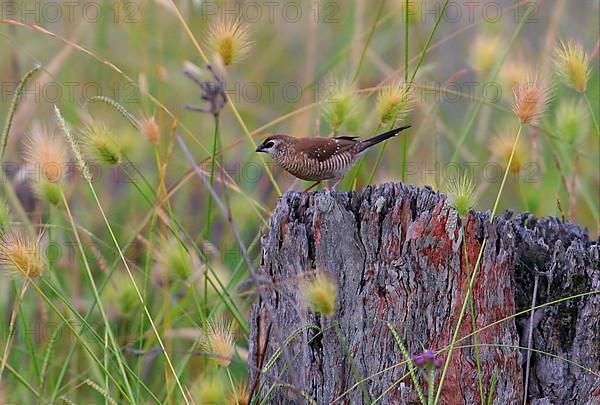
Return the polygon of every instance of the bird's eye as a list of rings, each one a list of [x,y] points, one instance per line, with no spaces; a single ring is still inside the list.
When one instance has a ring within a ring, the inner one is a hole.
[[[265,149],[268,149],[274,146],[274,142],[273,141],[269,141],[265,143],[264,146]]]

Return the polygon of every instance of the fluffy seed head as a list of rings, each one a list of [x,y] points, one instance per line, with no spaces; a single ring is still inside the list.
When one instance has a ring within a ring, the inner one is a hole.
[[[519,83],[525,83],[528,79],[528,74],[532,69],[526,61],[520,58],[515,59],[509,59],[502,67],[499,73],[499,78],[505,88],[510,90],[519,85]],[[502,93],[508,95],[510,98],[510,91]]]
[[[556,47],[554,51],[554,63],[558,74],[567,85],[582,93],[586,90],[588,81],[591,74],[590,63],[590,58],[583,47],[579,44],[570,41],[566,43],[561,42],[560,46]]]
[[[204,350],[213,354],[216,362],[223,367],[228,367],[235,352],[234,338],[231,323],[221,320],[214,320],[208,323],[207,335],[203,343]]]
[[[457,178],[453,178],[447,185],[446,190],[449,195],[452,206],[455,208],[461,217],[465,217],[472,207],[474,202],[473,198],[474,186],[471,177],[465,173]]]
[[[160,129],[158,125],[154,116],[143,116],[139,122],[140,130],[141,132],[151,144],[158,145],[160,141]]]
[[[233,391],[228,392],[227,401],[228,405],[250,405],[250,394],[248,385],[248,381],[241,381],[234,384]]]
[[[69,157],[66,146],[59,138],[49,133],[44,129],[38,129],[26,140],[25,159],[27,163],[35,167],[37,171],[41,174],[41,177],[49,182],[55,183],[61,180]]]
[[[329,99],[325,101],[322,110],[323,116],[335,134],[341,127],[341,126],[349,120],[357,105],[358,101],[355,88],[346,81],[331,81],[331,83],[335,83],[335,90]]]
[[[505,167],[510,157],[517,131],[510,126],[499,131],[490,143],[490,151],[494,160]],[[514,174],[518,174],[523,169],[529,158],[528,150],[524,147],[522,137],[516,145],[511,165],[509,170]]]
[[[570,144],[574,143],[588,132],[590,125],[589,117],[587,108],[581,100],[570,99],[566,100],[561,100],[561,101],[555,113],[556,123],[556,128],[558,135]]]
[[[191,250],[187,252],[185,248],[174,236],[170,236],[167,238],[163,238],[160,243],[160,251],[157,257],[158,260],[159,270],[163,275],[175,276],[178,280],[188,280],[193,273],[195,269],[199,267],[199,261],[195,252]]]
[[[201,376],[192,387],[193,396],[196,403],[203,404],[221,404],[225,402],[226,398],[226,390],[221,376],[213,371],[209,371],[206,375]]]
[[[408,86],[402,83],[393,83],[389,85],[383,86],[379,91],[376,103],[376,109],[379,120],[382,125],[393,124],[398,120],[405,116],[412,108],[413,98]]]
[[[61,112],[56,105],[54,107],[55,115],[61,129],[69,144],[71,151],[84,178],[89,184],[92,181],[91,174],[84,159],[83,159],[79,145],[76,139],[72,133]]]
[[[501,53],[502,43],[499,36],[481,35],[476,38],[471,47],[470,52],[470,62],[472,67],[481,74],[488,73],[494,65],[498,59],[498,55]]]
[[[28,237],[17,231],[9,231],[0,236],[0,267],[4,268],[10,273],[18,273],[28,279],[34,279],[41,275],[46,266],[37,241],[31,241]]]
[[[513,102],[512,109],[515,114],[522,123],[527,124],[535,125],[541,116],[546,110],[551,98],[551,89],[545,82],[538,78],[536,78],[526,83],[522,83],[515,87],[513,91]]]
[[[249,33],[247,25],[243,23],[238,19],[230,18],[217,18],[211,25],[207,34],[207,45],[220,59],[222,63],[226,67],[243,59],[252,48],[252,43],[249,39]]]
[[[320,313],[326,316],[332,316],[335,311],[337,296],[337,287],[334,280],[324,273],[318,272],[313,278],[303,284],[303,288],[304,300],[311,311]]]
[[[120,164],[122,159],[122,146],[104,124],[94,121],[82,130],[83,147],[88,157],[98,163],[112,166]]]
[[[66,146],[62,140],[53,135],[49,134],[47,130],[38,128],[27,140],[25,152],[25,160],[39,176],[32,179],[34,191],[40,199],[45,200],[51,204],[58,205],[61,200],[61,195],[64,177],[63,173],[67,166],[68,154]]]

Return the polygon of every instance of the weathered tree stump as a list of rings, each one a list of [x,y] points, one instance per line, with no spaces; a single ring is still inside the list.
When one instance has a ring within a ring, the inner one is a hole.
[[[252,394],[273,404],[315,402],[319,404],[338,403],[367,403],[384,394],[379,403],[419,403],[415,391],[402,355],[385,322],[390,321],[411,355],[428,348],[437,350],[448,346],[467,290],[469,273],[473,268],[483,240],[487,240],[473,292],[474,321],[468,308],[458,337],[471,334],[474,322],[478,329],[510,317],[477,333],[484,397],[489,395],[491,379],[496,370],[497,382],[492,396],[494,404],[523,403],[526,355],[531,353],[527,400],[534,404],[600,404],[600,294],[589,294],[537,309],[533,315],[532,353],[517,347],[527,346],[531,311],[514,318],[510,316],[531,308],[536,274],[538,279],[536,305],[576,295],[600,290],[598,240],[590,240],[585,230],[554,218],[537,219],[528,213],[500,215],[490,225],[488,213],[472,212],[462,221],[443,194],[400,184],[385,184],[354,193],[320,191],[313,194],[287,193],[277,202],[268,232],[262,239],[262,273],[273,281],[262,286],[272,311],[260,300],[250,314],[249,366]],[[470,404],[481,403],[473,337],[461,340],[453,354],[440,401],[444,404]],[[330,274],[337,282],[338,302],[334,316],[327,318],[309,311],[303,303],[299,280],[316,269]],[[279,335],[288,341],[285,355],[277,354]],[[425,375],[419,374],[421,388],[426,392]]]

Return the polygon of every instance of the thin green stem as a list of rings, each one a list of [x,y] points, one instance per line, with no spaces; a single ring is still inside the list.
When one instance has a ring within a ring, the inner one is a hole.
[[[583,96],[589,109],[596,132],[597,137],[600,138],[600,126],[598,122],[598,119],[595,114],[595,111],[588,96],[586,92],[585,93],[584,91]]]
[[[352,80],[352,83],[355,83],[358,79],[361,70],[364,62],[366,52],[369,46],[380,18],[385,4],[385,0],[381,0],[378,7],[376,16],[373,24],[366,39],[364,46],[361,52],[360,59]]]
[[[61,198],[75,237],[80,255],[95,299],[103,321],[111,344],[115,353],[116,360],[121,373],[131,401],[135,398],[126,372],[121,357],[121,352],[116,342],[107,316],[103,306],[101,298],[95,283],[94,278],[85,253],[77,228],[64,192],[61,190]]]
[[[18,307],[24,296],[27,289],[30,280],[26,278],[15,301],[13,309],[9,323],[9,330],[7,339],[5,345],[4,350],[0,367],[0,382],[1,382],[3,374],[8,358],[10,352],[10,348],[14,332],[14,325],[15,325]]]
[[[457,342],[458,335],[466,310],[468,302],[480,264],[487,241],[487,238],[485,238],[480,248],[476,263],[470,278],[466,295],[462,305],[458,320],[453,333],[451,342],[446,359],[436,394],[435,403],[439,403],[441,392],[445,378],[456,342]],[[496,213],[499,203],[513,159],[515,150],[523,128],[523,124],[520,123],[505,171],[490,217],[490,223],[492,223]]]
[[[410,88],[420,68],[427,53],[436,31],[445,14],[445,12],[450,0],[446,0],[438,16],[422,50],[414,70],[413,70],[408,86]],[[403,152],[402,150],[403,157],[401,169],[403,183],[406,179],[406,173],[407,141],[407,133],[403,133]],[[383,155],[384,150],[387,143],[384,143],[380,149],[380,155]],[[377,169],[381,159],[378,160],[372,171],[374,173]],[[408,77],[407,68],[405,71],[405,77]],[[406,40],[407,42],[408,36]]]
[[[163,342],[146,305],[127,261],[119,245],[111,226],[101,205],[99,199],[91,182],[88,182],[89,187],[96,203],[114,244],[125,267],[146,315],[164,355],[168,365],[175,378],[176,383],[181,393],[186,404],[189,405],[189,401],[184,390],[179,378],[166,349]]]
[[[469,295],[469,304],[472,323],[473,339],[477,372],[479,389],[481,404],[484,405],[483,378],[480,361],[477,333],[476,317],[475,315],[474,302],[472,292]],[[465,258],[465,267],[467,270],[467,277],[469,277],[468,269],[470,268],[468,259],[467,246],[466,242],[463,238],[463,253]],[[466,234],[465,235],[464,220],[461,225],[462,233],[464,239]]]
[[[527,5],[527,10],[513,34],[500,59],[493,69],[486,81],[486,83],[495,83],[498,75],[501,69],[524,25],[534,10],[534,6]],[[449,162],[454,163],[458,156],[461,148],[470,132],[483,105],[483,101],[479,100],[466,121],[452,156]]]

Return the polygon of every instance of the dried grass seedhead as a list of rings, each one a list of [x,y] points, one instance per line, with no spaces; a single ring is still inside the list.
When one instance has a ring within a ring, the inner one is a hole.
[[[307,281],[305,281],[302,287],[304,300],[311,311],[320,313],[326,316],[331,316],[334,314],[337,300],[337,287],[335,281],[329,276],[321,272],[317,272],[312,278]]]
[[[494,160],[504,166],[506,166],[511,154],[517,130],[511,126],[501,129],[492,140],[490,144],[490,151]],[[525,147],[521,138],[516,145],[511,165],[509,170],[514,174],[518,174],[525,166],[529,159],[529,155],[528,151]]]
[[[140,131],[152,145],[159,145],[160,141],[160,128],[154,116],[144,116],[139,120]]]
[[[528,79],[528,72],[532,70],[528,63],[524,60],[520,58],[516,59],[509,59],[502,67],[499,73],[499,78],[505,87],[512,90],[515,86],[519,86],[519,83],[526,83]],[[508,94],[510,98],[510,90],[507,94]]]
[[[49,133],[46,129],[38,129],[26,140],[25,158],[26,162],[39,170],[42,178],[49,182],[55,183],[61,180],[63,176],[63,172],[66,167],[69,157],[67,148],[63,141],[54,135]]]
[[[215,54],[219,56],[220,60],[225,67],[229,66],[241,60],[249,53],[252,48],[252,43],[249,39],[249,33],[248,26],[236,18],[217,18],[211,25],[207,34],[207,45]]]
[[[200,265],[200,261],[195,251],[186,249],[178,239],[172,236],[162,238],[160,245],[160,251],[158,252],[157,259],[160,274],[164,276],[167,275],[170,279],[172,275],[179,280],[188,280]]]
[[[475,39],[470,49],[470,62],[472,67],[481,74],[485,74],[491,71],[492,68],[498,59],[498,56],[501,54],[502,42],[500,37],[486,34],[482,34]]]
[[[449,195],[452,206],[456,209],[460,216],[464,218],[468,214],[469,210],[473,207],[474,201],[473,195],[474,191],[474,187],[472,178],[467,173],[463,173],[461,176],[451,179],[446,187],[446,191]]]
[[[108,129],[105,125],[99,122],[94,121],[83,128],[82,133],[82,145],[85,152],[89,159],[101,164],[112,166],[120,164],[122,159],[122,146],[120,143]]]
[[[223,404],[226,400],[226,392],[222,377],[218,373],[213,370],[211,370],[200,376],[191,388],[194,401],[199,404]]]
[[[43,272],[46,266],[38,241],[33,241],[23,234],[17,231],[12,230],[3,234],[0,238],[0,266],[10,273],[19,273],[27,279],[34,279],[40,276]]]
[[[406,116],[407,113],[411,110],[414,99],[410,91],[409,86],[403,83],[396,83],[396,82],[389,85],[383,86],[379,91],[376,103],[376,108],[379,121],[382,125],[394,124],[398,120]]]
[[[249,405],[251,401],[250,400],[250,393],[249,386],[247,381],[243,380],[235,383],[233,387],[233,391],[228,393],[227,400],[227,405]]]
[[[208,327],[207,334],[202,345],[205,351],[214,354],[215,361],[222,367],[228,367],[235,352],[234,335],[231,323],[219,318],[218,320],[213,320],[208,323]]]
[[[579,99],[561,99],[560,103],[555,113],[556,124],[556,130],[559,136],[569,144],[575,143],[585,135],[590,130],[590,123],[588,110],[583,101]]]
[[[570,41],[566,43],[561,42],[560,46],[556,47],[554,51],[554,63],[558,74],[566,84],[581,93],[585,92],[589,78],[591,74],[590,63],[590,58],[583,47],[579,44]]]
[[[512,109],[515,114],[521,123],[535,125],[546,110],[551,98],[551,90],[549,85],[544,81],[538,78],[536,78],[526,83],[520,83],[513,91],[513,102]]]
[[[358,100],[355,87],[345,80],[335,81],[337,80],[331,80],[328,82],[335,86],[334,90],[329,99],[324,101],[322,112],[323,116],[335,134],[336,134],[343,124],[347,123],[351,119],[351,115],[355,112],[358,104]]]

